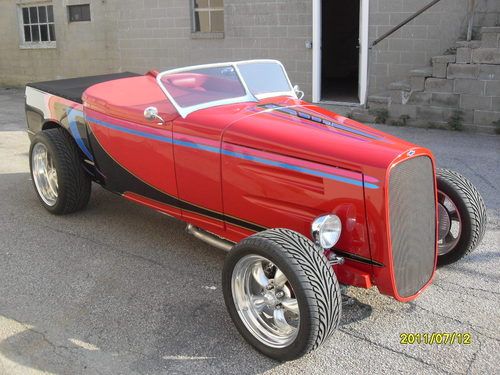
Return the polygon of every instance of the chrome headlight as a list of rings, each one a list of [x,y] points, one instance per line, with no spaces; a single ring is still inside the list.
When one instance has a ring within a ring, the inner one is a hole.
[[[318,217],[313,222],[311,227],[311,231],[312,237],[316,244],[320,246],[324,249],[329,249],[333,247],[338,241],[340,237],[342,226],[341,221],[338,216],[332,214]]]

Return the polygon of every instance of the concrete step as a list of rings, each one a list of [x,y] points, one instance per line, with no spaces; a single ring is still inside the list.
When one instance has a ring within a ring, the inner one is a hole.
[[[468,79],[477,79],[479,74],[479,64],[449,64],[447,69],[447,73],[446,77],[449,79],[463,78]]]
[[[480,48],[472,50],[471,59],[472,64],[481,64],[500,65],[500,48],[496,47],[497,48]]]
[[[391,91],[409,91],[411,90],[411,86],[409,82],[405,81],[398,81],[390,84],[389,83],[388,89]]]
[[[477,125],[487,125],[491,126],[494,122],[499,121],[500,121],[500,111],[493,111],[475,110],[474,113],[474,124]]]
[[[452,63],[456,62],[456,55],[451,54],[449,55],[444,55],[436,56],[432,57],[432,62],[435,63]]]
[[[367,100],[368,102],[368,106],[371,110],[382,109],[387,109],[387,108],[391,101],[391,97],[390,93],[378,93],[380,94],[370,95]]]
[[[351,113],[351,118],[357,121],[367,123],[374,123],[375,121],[376,115],[372,114],[370,114],[368,110],[360,108],[355,108]]]
[[[456,63],[461,64],[470,64],[471,62],[473,49],[468,47],[457,47]]]
[[[453,93],[454,87],[454,80],[450,79],[438,78],[430,77],[432,78],[428,78],[425,82],[425,92],[432,93],[436,92],[437,93]]]
[[[488,33],[500,33],[500,26],[496,26],[492,27],[491,26],[489,27],[482,27],[481,30],[481,34]]]
[[[499,48],[500,46],[500,27],[484,27],[482,28],[481,29],[481,40],[482,44],[481,47],[486,48]]]
[[[446,78],[447,69],[449,64],[457,62],[456,61],[456,55],[443,55],[439,56],[435,56],[431,58],[433,71],[432,76],[436,78]]]
[[[425,82],[427,78],[428,77],[422,76],[410,76],[410,81],[411,91],[422,91],[424,90]]]
[[[469,41],[457,41],[456,44],[457,48],[472,48],[470,49],[480,48],[482,45],[482,41],[480,40],[473,40]]]
[[[412,77],[431,77],[432,75],[432,71],[433,71],[432,67],[426,67],[424,68],[414,69],[409,72],[409,76]]]
[[[368,96],[368,103],[387,104],[390,102],[390,94],[388,93],[378,93],[380,94],[376,94]]]

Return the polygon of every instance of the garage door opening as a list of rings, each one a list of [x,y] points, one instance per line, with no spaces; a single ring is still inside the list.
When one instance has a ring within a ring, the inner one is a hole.
[[[359,70],[360,50],[359,41],[360,19],[360,0],[340,1],[322,0],[321,19],[321,101],[327,101],[338,102],[359,103]]]

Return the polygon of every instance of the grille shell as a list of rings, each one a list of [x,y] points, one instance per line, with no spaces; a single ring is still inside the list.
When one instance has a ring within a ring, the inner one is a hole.
[[[416,294],[430,279],[434,271],[436,252],[436,208],[433,164],[428,156],[419,156],[404,161],[393,167],[390,173],[389,184],[389,212],[394,274],[397,292],[402,297],[408,297]]]

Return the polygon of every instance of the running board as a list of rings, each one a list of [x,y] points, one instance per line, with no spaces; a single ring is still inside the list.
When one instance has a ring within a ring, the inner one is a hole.
[[[205,231],[189,223],[186,227],[186,232],[192,235],[198,239],[210,245],[227,252],[231,250],[234,245],[234,243],[219,237],[215,235]]]

